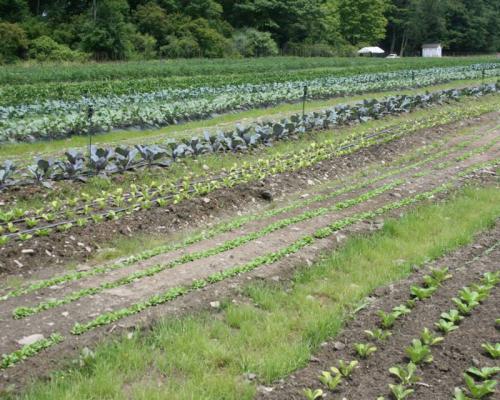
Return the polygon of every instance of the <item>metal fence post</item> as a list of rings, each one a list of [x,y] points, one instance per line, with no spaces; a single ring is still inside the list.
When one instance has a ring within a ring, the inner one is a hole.
[[[308,87],[306,84],[303,89],[303,100],[302,115],[302,119],[304,122],[305,118],[305,106],[307,98],[308,91]]]
[[[91,159],[92,139],[93,130],[92,127],[92,120],[94,113],[94,109],[92,105],[89,105],[87,111],[87,116],[89,124],[89,135],[88,156],[88,160],[90,173],[92,174],[92,170],[91,166],[92,164]]]

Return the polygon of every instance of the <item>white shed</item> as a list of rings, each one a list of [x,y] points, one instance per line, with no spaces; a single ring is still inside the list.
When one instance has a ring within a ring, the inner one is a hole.
[[[422,56],[425,57],[442,57],[442,45],[439,43],[433,43],[429,44],[424,44],[422,47]]]

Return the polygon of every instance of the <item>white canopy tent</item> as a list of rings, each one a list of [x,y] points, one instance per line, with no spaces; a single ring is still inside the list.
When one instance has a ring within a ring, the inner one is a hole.
[[[364,47],[358,51],[358,54],[366,55],[367,54],[384,54],[385,52],[384,50],[378,47]]]

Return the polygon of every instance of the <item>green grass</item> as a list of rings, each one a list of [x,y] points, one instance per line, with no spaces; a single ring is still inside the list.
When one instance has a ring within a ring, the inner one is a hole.
[[[219,129],[229,129],[239,122],[248,123],[258,119],[279,119],[283,116],[302,111],[302,103],[287,103],[264,109],[259,108],[240,112],[223,114],[214,118],[190,122],[179,125],[174,125],[159,129],[150,130],[118,131],[96,135],[92,141],[96,145],[142,144],[152,142],[164,141],[168,139],[177,139],[190,138],[197,135],[201,136],[204,130],[215,131]],[[83,148],[88,145],[88,136],[74,136],[66,139],[47,141],[40,141],[32,143],[19,143],[3,144],[0,149],[0,160],[12,158],[28,162],[31,157],[59,154],[70,148]],[[333,99],[309,101],[307,105],[307,112],[326,108],[339,104],[359,101],[368,98],[379,98],[400,94],[413,94],[422,93],[428,90],[433,91],[480,84],[480,79],[473,80],[461,80],[438,85],[434,85],[421,88],[396,91],[373,92],[347,97],[338,97]],[[488,83],[497,81],[492,78],[484,81]]]
[[[56,374],[49,382],[41,382],[28,389],[22,399],[118,399],[129,398],[149,400],[160,399],[176,400],[187,399],[252,399],[255,393],[255,384],[244,381],[244,373],[249,372],[257,374],[259,382],[266,384],[285,376],[305,365],[320,343],[338,334],[349,315],[375,288],[408,276],[413,265],[419,265],[472,241],[475,234],[492,226],[500,214],[500,192],[497,187],[464,189],[447,202],[433,205],[422,205],[398,220],[388,220],[381,232],[366,236],[360,236],[349,239],[342,249],[326,255],[312,267],[300,269],[287,292],[278,284],[251,284],[244,289],[245,297],[236,304],[225,300],[222,311],[164,320],[149,333],[135,333],[132,339],[125,338],[100,345],[94,358],[83,368],[70,369]]]

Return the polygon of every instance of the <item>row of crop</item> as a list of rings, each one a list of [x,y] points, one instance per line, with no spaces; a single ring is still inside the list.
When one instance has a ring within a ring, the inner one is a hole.
[[[231,169],[228,174],[221,176],[217,179],[209,179],[192,185],[193,189],[188,189],[190,185],[188,180],[184,181],[183,188],[155,185],[155,192],[149,192],[146,187],[141,191],[136,188],[132,196],[126,196],[121,192],[113,195],[113,201],[127,199],[128,207],[98,212],[94,214],[90,214],[93,209],[88,203],[82,208],[80,217],[75,219],[75,211],[70,209],[64,212],[64,216],[72,219],[42,226],[38,225],[38,218],[42,218],[47,221],[57,218],[53,211],[38,212],[33,216],[29,216],[25,211],[18,209],[0,213],[5,222],[0,228],[4,233],[0,238],[0,243],[4,244],[12,238],[23,240],[28,240],[34,236],[45,236],[50,234],[55,228],[61,231],[65,231],[75,226],[85,226],[90,222],[98,223],[105,219],[116,219],[134,210],[150,208],[155,205],[162,206],[170,202],[176,203],[200,194],[204,194],[219,188],[232,186],[286,171],[290,172],[311,166],[320,161],[344,154],[348,154],[365,147],[391,140],[406,133],[404,129],[390,136],[375,136],[359,139],[353,144],[348,137],[340,146],[332,140],[319,144],[313,144],[308,148],[296,153],[276,155],[270,160],[259,160],[250,164],[244,163]],[[39,226],[26,230],[20,230],[12,219],[24,215],[19,221],[29,221]],[[105,208],[106,202],[100,201],[97,206],[97,211]],[[62,208],[64,203],[55,201],[52,207]],[[414,125],[408,131],[415,130],[424,126]],[[170,189],[175,189],[174,194],[170,195],[164,195]],[[465,116],[460,114],[460,118]]]
[[[164,88],[179,87],[222,86],[232,83],[242,84],[310,79],[329,75],[346,76],[370,73],[425,69],[437,67],[463,66],[498,62],[494,57],[425,59],[419,58],[392,60],[333,58],[322,59],[284,58],[277,59],[255,59],[250,62],[239,60],[227,61],[204,60],[175,62],[108,64],[94,64],[51,67],[38,65],[34,68],[12,67],[0,69],[0,104],[26,103],[26,100],[55,98],[74,99],[90,93],[97,95],[112,94],[123,94],[139,92],[149,92]]]
[[[308,86],[309,98],[326,98],[339,95],[417,86],[424,86],[456,79],[472,79],[482,75],[484,70],[474,66],[462,67],[435,69],[415,72],[416,76],[410,75],[405,71],[383,74],[362,75],[354,77],[340,78],[323,78],[310,81],[280,83],[261,85],[228,86],[223,89],[197,88],[192,96],[184,93],[168,94],[145,94],[127,97],[123,103],[115,98],[97,100],[96,112],[89,118],[87,107],[89,100],[84,100],[73,107],[51,102],[43,107],[33,106],[6,107],[0,114],[4,116],[0,121],[0,141],[20,141],[51,138],[59,138],[72,135],[85,134],[91,131],[106,131],[117,128],[138,127],[156,127],[175,124],[179,121],[209,117],[215,113],[272,105],[286,101],[299,101],[303,96],[303,86]],[[499,65],[492,64],[482,67],[488,70],[487,76],[500,76]],[[176,95],[181,98],[175,101]]]
[[[277,231],[298,223],[314,219],[327,214],[356,206],[384,193],[402,184],[404,180],[397,180],[393,182],[367,192],[355,198],[336,203],[331,206],[318,208],[304,212],[295,216],[276,221],[257,231],[227,241],[210,249],[185,254],[180,257],[165,264],[158,264],[140,271],[134,272],[120,279],[110,282],[105,282],[96,287],[82,289],[71,293],[60,299],[54,298],[44,301],[33,307],[25,306],[16,308],[13,312],[13,318],[20,319],[53,308],[71,303],[85,297],[97,294],[106,290],[134,283],[142,279],[154,276],[166,270],[197,260],[203,259],[235,249]]]
[[[313,235],[305,235],[287,247],[261,256],[243,265],[217,272],[204,279],[195,280],[189,285],[172,288],[162,294],[153,296],[147,300],[132,305],[119,310],[105,313],[86,323],[76,323],[72,330],[72,334],[79,335],[98,327],[112,323],[127,316],[133,315],[152,307],[171,301],[180,296],[218,282],[252,271],[257,268],[275,263],[290,255],[294,254],[306,247],[311,245],[319,239],[327,238],[338,231],[361,221],[385,214],[390,211],[397,209],[431,198],[437,194],[445,191],[451,186],[447,184],[432,190],[388,204],[373,211],[361,212],[337,221],[324,228],[318,229]]]
[[[226,223],[222,223],[200,233],[190,236],[181,242],[164,245],[142,252],[110,265],[105,265],[86,271],[71,272],[55,277],[39,281],[23,288],[16,289],[0,297],[0,301],[30,293],[45,288],[105,273],[124,268],[137,262],[147,260],[158,255],[185,248],[202,240],[210,239],[221,233],[225,233],[240,228],[246,224],[287,213],[303,207],[309,206],[322,201],[328,200],[349,192],[366,188],[376,183],[419,167],[425,166],[438,159],[446,156],[463,146],[459,144],[430,155],[421,160],[412,163],[403,167],[395,168],[387,172],[351,185],[342,187],[330,193],[317,195],[309,199],[296,201],[287,206],[269,210],[261,213],[242,216]],[[418,174],[422,176],[429,172]]]
[[[178,142],[170,140],[164,145],[157,145],[128,147],[120,146],[115,149],[108,147],[98,148],[92,145],[90,154],[86,155],[82,152],[67,151],[64,158],[56,160],[39,158],[24,170],[17,170],[15,164],[9,161],[0,166],[0,187],[16,185],[21,177],[31,177],[30,182],[40,185],[52,180],[71,179],[80,179],[91,174],[100,174],[119,173],[145,166],[168,166],[180,159],[213,153],[246,151],[255,147],[263,145],[268,146],[277,141],[290,139],[311,131],[320,129],[324,130],[356,122],[364,122],[390,115],[409,112],[417,108],[422,108],[467,96],[481,96],[497,92],[500,88],[500,84],[491,84],[477,87],[439,91],[426,94],[410,96],[405,95],[390,97],[381,100],[371,99],[352,105],[343,104],[320,112],[309,113],[305,116],[295,115],[277,122],[264,122],[244,127],[237,124],[235,129],[213,135],[207,133],[201,138],[196,137]]]
[[[189,286],[173,288],[162,294],[153,296],[146,301],[137,303],[123,309],[102,314],[86,324],[76,323],[70,333],[76,335],[81,335],[100,326],[107,325],[125,317],[133,315],[152,307],[174,300],[178,297],[206,286],[238,275],[242,273],[249,272],[261,266],[271,264],[299,251],[317,240],[330,236],[335,232],[361,221],[385,214],[390,211],[414,204],[421,201],[432,198],[437,194],[447,191],[452,185],[448,183],[430,191],[410,197],[388,204],[373,211],[363,212],[332,223],[328,227],[320,229],[312,235],[307,235],[299,239],[289,246],[275,252],[259,257],[244,265],[210,275],[207,279],[196,280]],[[21,350],[3,356],[5,363],[6,367],[35,354],[44,349],[55,345],[64,339],[60,334],[54,334],[48,339],[43,339],[31,345],[24,346]]]
[[[34,115],[44,115],[65,114],[86,111],[90,104],[96,109],[112,109],[116,110],[131,105],[147,105],[158,102],[162,103],[198,99],[215,99],[222,95],[231,95],[238,94],[239,98],[246,98],[255,94],[271,92],[276,90],[281,91],[284,87],[287,91],[300,90],[307,85],[312,97],[316,97],[326,94],[322,92],[317,92],[318,88],[363,85],[374,82],[405,78],[412,78],[412,83],[419,84],[419,80],[429,74],[433,76],[437,74],[441,77],[446,73],[450,80],[454,78],[454,73],[477,71],[485,71],[485,76],[498,76],[497,71],[500,67],[500,64],[487,64],[462,67],[456,67],[443,71],[434,69],[421,71],[402,71],[380,74],[365,74],[352,77],[335,77],[329,76],[306,81],[293,81],[238,85],[234,84],[218,87],[212,86],[181,88],[171,88],[157,91],[147,92],[142,91],[120,96],[112,95],[101,96],[81,97],[72,101],[65,101],[61,99],[10,106],[0,106],[0,121],[16,118],[21,119]]]
[[[444,334],[445,336],[458,329],[461,321],[466,317],[470,315],[472,311],[489,297],[493,288],[500,282],[500,272],[494,273],[485,273],[479,284],[474,284],[469,287],[465,287],[459,291],[458,297],[451,299],[458,309],[452,309],[447,312],[441,313],[440,318],[435,324],[436,328]],[[426,336],[432,340],[425,341],[423,336],[419,339],[413,339],[410,346],[406,350],[407,355],[410,360],[406,370],[410,368],[415,372],[414,366],[428,364],[433,362],[432,347],[442,342],[445,339],[441,337],[436,337],[428,333]],[[401,382],[397,385],[390,385],[391,390],[393,397],[397,400],[403,400],[415,391],[410,387],[419,379],[412,374],[411,379],[400,379]],[[479,387],[470,380],[469,385],[474,400],[484,397],[484,393],[478,397],[473,394]],[[430,332],[427,328],[425,332]]]
[[[432,347],[444,342],[444,337],[437,336],[429,328],[424,328],[418,339],[413,339],[410,345],[404,350],[409,361],[408,365],[395,365],[389,368],[389,373],[397,378],[398,384],[389,384],[392,399],[403,400],[414,393],[413,385],[422,379],[416,375],[417,367],[433,362]],[[369,338],[380,341],[384,341],[391,337],[394,324],[400,317],[409,315],[416,304],[416,300],[421,301],[428,299],[441,287],[442,283],[452,277],[447,268],[439,269],[433,269],[429,275],[424,276],[424,282],[422,286],[413,285],[410,289],[411,299],[405,303],[393,308],[389,314],[380,309],[377,313],[380,318],[380,328],[364,331]],[[466,305],[467,310],[458,311],[454,309],[441,313],[439,321],[435,324],[438,330],[446,335],[453,331],[458,329],[458,324],[476,307],[490,295],[491,291],[500,280],[500,273],[485,273],[480,283],[460,290],[458,298],[452,298],[455,304]],[[348,378],[358,365],[358,361],[346,362],[340,359],[338,368],[333,366],[330,371],[323,371],[318,380],[330,390],[336,390],[344,378]],[[461,389],[456,389],[455,400],[480,399],[489,394],[493,393],[493,388],[497,383],[487,382],[477,385],[470,376],[465,379],[473,399],[466,397]],[[353,347],[354,351],[360,358],[365,359],[377,351],[377,347],[370,343],[356,343]],[[323,389],[305,389],[304,394],[307,400],[316,400],[324,396]],[[484,377],[484,373],[491,375],[499,371],[494,369],[473,369],[471,373],[478,374]],[[494,346],[489,343],[482,346],[495,352]],[[376,400],[383,400],[386,398],[380,395]]]
[[[377,347],[372,343],[376,341],[380,342],[387,341],[392,335],[392,330],[396,321],[401,318],[409,315],[416,305],[416,301],[423,301],[430,297],[430,295],[422,296],[415,296],[415,293],[422,293],[423,290],[427,293],[433,293],[441,287],[442,283],[452,277],[447,267],[440,269],[432,269],[429,274],[424,276],[423,283],[421,286],[414,285],[410,288],[411,296],[405,303],[394,307],[389,313],[382,310],[377,310],[380,328],[376,328],[364,331],[370,342],[366,343],[357,343],[353,344],[353,350],[360,359],[366,359],[372,355],[377,351]],[[338,360],[338,367],[333,367],[328,371],[322,371],[319,381],[327,388],[332,391],[339,389],[340,385],[345,378],[350,378],[355,369],[360,362],[356,360],[349,362],[342,360]],[[407,367],[395,366],[389,369],[390,373],[407,383],[414,381],[414,373],[416,370],[416,366],[412,361]],[[313,390],[308,388],[303,391],[307,400],[315,400],[323,397],[324,393],[322,389],[317,389]],[[426,343],[438,344],[443,338],[434,337],[428,329],[424,329],[421,336],[422,340]],[[401,391],[396,385],[391,385],[391,389],[393,393]],[[415,349],[412,348],[408,351],[415,357]]]

